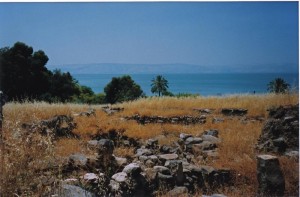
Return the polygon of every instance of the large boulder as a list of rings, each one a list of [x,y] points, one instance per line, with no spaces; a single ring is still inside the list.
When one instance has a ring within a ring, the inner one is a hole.
[[[285,182],[283,174],[280,168],[280,166],[278,158],[274,156],[268,155],[258,155],[257,158],[257,177],[259,185],[258,190],[258,194],[262,196],[283,196],[284,194],[285,186]]]

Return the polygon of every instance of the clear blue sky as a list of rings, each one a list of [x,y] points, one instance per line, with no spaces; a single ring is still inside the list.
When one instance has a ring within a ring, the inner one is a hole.
[[[217,66],[235,65],[298,64],[298,2],[226,2],[220,3],[212,2],[206,3],[202,2],[190,3],[147,3],[142,3],[0,3],[0,47],[11,46],[17,41],[21,41],[31,46],[36,50],[41,49],[49,56],[49,65],[89,63],[135,63],[140,64],[181,63]]]

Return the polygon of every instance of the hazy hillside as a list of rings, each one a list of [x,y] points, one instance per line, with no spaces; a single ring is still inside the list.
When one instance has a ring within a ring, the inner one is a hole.
[[[187,64],[127,64],[105,63],[94,63],[92,64],[76,64],[54,65],[47,65],[48,69],[53,70],[57,68],[65,72],[67,71],[73,74],[158,74],[156,73],[164,74],[168,73],[171,74],[186,73],[184,74],[193,73],[229,73],[227,72],[236,73],[245,73],[249,72],[254,73],[293,73],[298,72],[298,65],[291,64],[281,65],[258,65],[254,66],[248,65],[240,66],[242,65],[222,65],[210,66]]]

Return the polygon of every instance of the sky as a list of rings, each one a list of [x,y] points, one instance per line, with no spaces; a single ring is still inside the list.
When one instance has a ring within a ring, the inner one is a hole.
[[[101,63],[152,64],[180,63],[221,67],[228,65],[234,65],[241,66],[274,64],[278,65],[299,64],[298,2],[171,2],[157,2],[109,3],[99,2],[97,3],[0,3],[0,47],[11,46],[18,41],[24,42],[36,51],[41,49],[49,56],[49,65]]]

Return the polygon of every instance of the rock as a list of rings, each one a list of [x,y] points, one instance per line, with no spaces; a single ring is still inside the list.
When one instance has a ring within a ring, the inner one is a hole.
[[[183,185],[185,180],[185,176],[183,172],[183,165],[181,161],[179,164],[178,162],[176,173],[176,178],[175,176],[176,181],[176,185],[181,186]]]
[[[210,135],[203,135],[200,137],[204,140],[202,141],[208,141],[214,144],[217,144],[221,142],[222,141],[218,138],[214,136]]]
[[[199,143],[203,142],[203,139],[199,137],[188,137],[185,141],[185,145],[199,144]]]
[[[214,117],[212,120],[212,123],[218,123],[223,122],[226,120],[223,118]]]
[[[152,160],[147,160],[145,163],[146,167],[150,168],[156,165],[155,164]]]
[[[181,187],[176,187],[167,193],[167,196],[174,197],[176,197],[186,195],[188,194],[188,188],[183,186],[179,186]]]
[[[165,175],[159,172],[157,174],[158,183],[160,183],[157,185],[161,186],[161,188],[166,189],[170,190],[169,189],[174,187],[175,183],[175,181],[173,177],[174,176],[169,175]]]
[[[283,174],[280,168],[280,166],[278,158],[274,156],[268,155],[258,155],[257,158],[257,177],[259,185],[258,188],[258,194],[260,195],[275,196],[283,196],[284,194],[285,186],[285,182]]]
[[[139,160],[143,162],[147,161],[148,160],[148,156],[147,156],[142,155],[138,157]]]
[[[197,155],[202,153],[203,151],[208,150],[213,150],[217,147],[216,144],[212,143],[208,141],[203,141],[202,143],[198,144],[193,144],[192,147],[192,151],[195,155],[196,153]]]
[[[157,171],[153,168],[147,168],[144,170],[146,178],[149,179],[150,182],[154,182],[157,176],[158,171]]]
[[[226,116],[242,116],[247,114],[248,110],[246,109],[230,108],[223,108],[221,111],[222,114]]]
[[[114,142],[112,140],[106,139],[101,139],[98,141],[98,145],[100,149],[103,149],[104,148],[108,150],[112,150],[113,152],[114,146]]]
[[[100,178],[94,173],[86,173],[83,177],[84,181],[89,182],[98,182],[96,181]]]
[[[178,152],[179,148],[180,147],[174,147],[167,145],[162,145],[160,148],[160,152],[165,154],[176,153]]]
[[[29,124],[27,123],[22,124],[22,128],[28,130],[32,132],[38,132],[42,134],[43,135],[49,135],[55,137],[79,137],[79,136],[73,133],[73,129],[76,128],[76,123],[73,122],[73,118],[70,116],[62,115],[58,115],[49,119],[40,121],[41,122]]]
[[[127,159],[125,158],[118,157],[114,156],[116,162],[119,167],[124,167],[127,163]]]
[[[186,140],[188,138],[193,136],[190,134],[181,133],[179,136],[181,139]]]
[[[147,157],[149,158],[148,159],[154,162],[154,163],[158,161],[158,157],[155,155],[151,155]]]
[[[279,138],[273,140],[274,149],[272,149],[276,152],[280,152],[281,153],[285,152],[287,145],[283,137],[279,137]]]
[[[60,191],[60,195],[64,197],[94,197],[97,196],[77,186],[65,184],[62,184]]]
[[[202,152],[205,157],[208,157],[214,159],[218,159],[219,157],[219,153],[217,151],[213,150],[206,150],[202,151]]]
[[[210,196],[206,195],[202,195],[202,197],[228,197],[222,194],[214,194]]]
[[[296,105],[282,106],[275,108],[270,109],[268,118],[266,122],[263,127],[262,132],[258,140],[257,148],[262,151],[269,152],[283,153],[287,151],[299,151],[299,104]]]
[[[153,169],[157,172],[159,172],[164,175],[171,175],[171,174],[170,170],[166,167],[162,166],[154,166]]]
[[[160,148],[160,152],[166,154],[171,153],[171,151],[169,151],[173,148],[170,146],[166,145],[162,145]]]
[[[87,161],[87,157],[85,155],[78,153],[76,153],[69,156],[68,168],[71,170],[80,169],[85,169],[86,167]]]
[[[98,140],[91,140],[87,142],[87,144],[88,148],[93,149],[97,149],[99,145],[98,142]]]
[[[152,149],[156,149],[158,146],[158,139],[148,139],[146,143],[146,148]]]
[[[121,189],[120,183],[112,179],[111,181],[110,179],[109,187],[111,191],[111,193],[116,194],[117,194],[120,189]]]
[[[218,134],[219,134],[218,130],[214,129],[210,129],[212,130],[205,130],[203,134],[201,135],[210,135],[218,138]]]
[[[204,124],[206,121],[206,117],[204,116],[197,117],[189,116],[175,116],[171,117],[153,116],[141,116],[137,114],[136,115],[129,117],[124,117],[128,120],[134,120],[138,122],[140,124],[159,123],[164,123],[183,124],[198,124],[196,123]]]
[[[164,166],[170,169],[178,168],[177,167],[180,162],[181,163],[186,166],[190,164],[189,163],[185,161],[181,160],[168,160],[166,161]]]
[[[159,160],[163,161],[164,162],[168,160],[175,160],[179,157],[178,156],[177,154],[160,154],[162,155],[158,155]]]
[[[122,172],[124,172],[128,174],[128,175],[135,176],[137,175],[142,171],[140,165],[136,163],[131,163],[126,166],[124,168]]]
[[[286,152],[285,155],[289,157],[293,158],[297,160],[299,160],[299,151],[288,151],[290,152]]]
[[[153,152],[149,149],[144,148],[140,148],[136,150],[136,155],[134,156],[140,157],[138,156],[147,155],[145,156],[153,155]]]
[[[127,173],[123,172],[119,172],[119,173],[114,174],[112,177],[113,180],[119,183],[126,182],[128,178]]]

